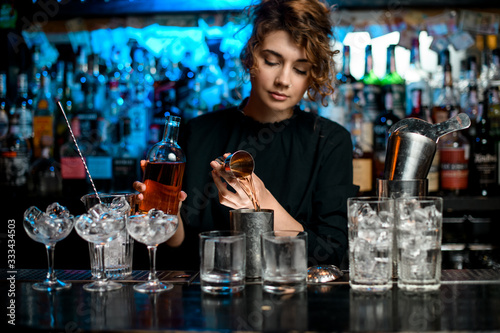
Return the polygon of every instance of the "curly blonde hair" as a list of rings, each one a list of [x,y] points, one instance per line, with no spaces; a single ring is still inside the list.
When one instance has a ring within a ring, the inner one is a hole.
[[[246,45],[242,50],[240,57],[247,73],[252,74],[257,70],[256,52],[267,35],[275,31],[287,31],[297,45],[305,48],[307,60],[311,63],[310,85],[307,91],[308,97],[314,102],[319,95],[322,105],[327,106],[326,97],[332,94],[334,90],[333,84],[335,76],[335,64],[334,57],[338,52],[331,49],[331,42],[333,38],[333,25],[329,15],[329,9],[318,0],[262,0],[261,3],[250,8],[253,18],[253,31]]]

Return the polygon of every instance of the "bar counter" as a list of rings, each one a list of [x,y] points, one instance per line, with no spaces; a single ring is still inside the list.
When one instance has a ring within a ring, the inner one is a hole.
[[[124,284],[122,289],[105,293],[93,293],[82,290],[83,285],[92,279],[89,271],[67,270],[56,270],[58,278],[73,283],[69,290],[48,293],[36,291],[31,287],[33,283],[44,279],[47,270],[35,269],[21,269],[13,272],[2,269],[3,280],[1,292],[8,321],[14,312],[15,326],[8,324],[5,332],[18,331],[76,332],[171,331],[313,331],[317,332],[350,331],[500,331],[500,271],[491,269],[465,270],[443,270],[441,290],[431,293],[409,293],[398,290],[396,283],[390,291],[383,293],[358,293],[349,288],[347,271],[340,280],[322,284],[309,284],[306,292],[292,295],[274,295],[263,292],[260,282],[248,282],[243,292],[235,295],[216,296],[201,292],[198,272],[170,271],[158,271],[159,280],[175,283],[172,290],[154,295],[150,295],[134,292],[133,284],[147,279],[148,271],[134,271],[128,279],[120,281]],[[16,302],[14,311],[7,309],[13,298]]]

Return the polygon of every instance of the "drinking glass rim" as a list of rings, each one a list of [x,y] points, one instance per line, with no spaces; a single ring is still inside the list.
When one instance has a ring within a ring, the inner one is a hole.
[[[136,194],[130,192],[126,192],[122,193],[118,192],[104,193],[98,192],[98,194],[100,198],[115,197],[119,197],[123,196],[127,198],[135,196]],[[81,196],[80,200],[83,201],[85,197],[86,198],[95,198],[98,196],[94,193],[89,193],[82,196]]]
[[[390,201],[395,199],[388,197],[370,196],[362,196],[360,197],[349,197],[348,200],[351,201],[369,202],[386,201]]]
[[[443,201],[443,197],[435,196],[409,196],[405,197],[401,197],[394,199],[395,201],[400,202],[414,200],[416,200],[420,202],[435,202],[437,201],[442,203]]]
[[[232,239],[236,239],[245,238],[245,233],[241,231],[231,230],[214,230],[210,231],[204,231],[199,233],[199,237],[203,239],[217,238]]]
[[[264,239],[266,237],[271,238],[292,238],[303,237],[307,237],[307,232],[305,231],[295,230],[289,229],[287,230],[275,230],[267,231],[261,234],[261,235]],[[276,235],[276,233],[284,233],[284,235]],[[294,233],[296,235],[289,235],[290,233]]]
[[[139,218],[147,217],[149,216],[148,212],[143,212],[139,213],[136,213],[131,215],[127,217],[128,219],[129,220]],[[164,216],[160,219],[164,219],[168,218],[169,219],[176,218],[178,219],[177,215],[169,214],[164,214]]]

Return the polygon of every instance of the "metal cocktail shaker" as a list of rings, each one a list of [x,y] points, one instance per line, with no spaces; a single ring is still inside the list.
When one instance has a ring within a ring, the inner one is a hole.
[[[261,263],[261,234],[268,231],[272,231],[274,226],[274,211],[263,209],[259,211],[252,209],[240,209],[230,211],[230,226],[231,230],[241,231],[246,234],[246,278],[260,278],[262,270]]]

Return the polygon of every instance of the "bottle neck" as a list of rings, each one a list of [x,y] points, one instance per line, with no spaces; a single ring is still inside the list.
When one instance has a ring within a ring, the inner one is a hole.
[[[162,141],[171,143],[176,144],[177,144],[178,139],[180,122],[180,117],[170,116],[168,117],[167,117],[165,129]]]
[[[410,56],[410,64],[414,65],[415,67],[419,67],[420,65],[420,64],[419,43],[414,41],[411,51]]]
[[[416,89],[412,91],[412,116],[419,118],[423,118],[422,115],[422,102],[421,104],[422,98],[422,90]]]
[[[396,71],[395,56],[395,49],[393,46],[389,46],[387,53],[386,73],[388,74],[397,72]]]
[[[347,46],[344,48],[343,59],[343,74],[347,76],[350,74],[350,52],[348,47]]]
[[[27,75],[23,73],[24,74],[19,74],[18,81],[18,96],[23,97],[27,97],[28,87]]]
[[[446,68],[444,74],[444,78],[443,87],[446,88],[452,89],[453,87],[453,81],[451,67],[447,67],[449,68]]]

